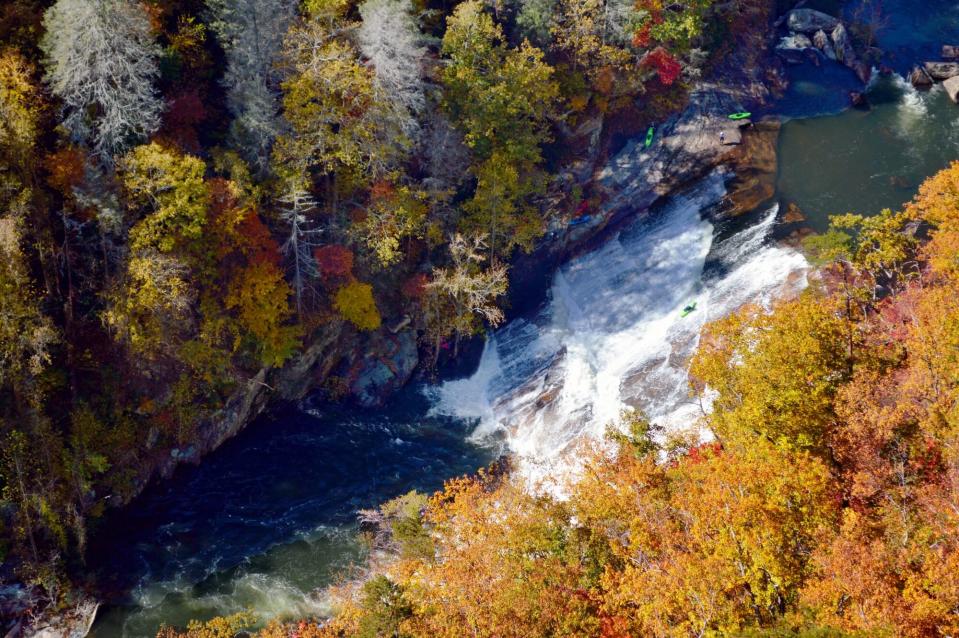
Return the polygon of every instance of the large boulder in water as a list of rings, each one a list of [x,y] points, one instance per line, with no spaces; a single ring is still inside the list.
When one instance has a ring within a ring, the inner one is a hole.
[[[930,87],[935,83],[929,75],[922,67],[915,66],[909,75],[909,80],[914,87],[919,88],[926,88]]]
[[[954,103],[959,104],[959,76],[953,77],[943,82],[943,86],[949,97]]]
[[[950,60],[954,60],[959,59],[959,46],[951,45],[944,45],[942,48],[942,52],[941,54],[944,59]]]
[[[820,30],[827,31],[831,31],[837,27],[840,23],[838,19],[822,12],[811,9],[796,9],[790,12],[787,21],[787,26],[790,31],[798,33],[812,34]]]
[[[951,62],[926,62],[924,68],[931,78],[937,81],[943,81],[959,75],[959,63]]]

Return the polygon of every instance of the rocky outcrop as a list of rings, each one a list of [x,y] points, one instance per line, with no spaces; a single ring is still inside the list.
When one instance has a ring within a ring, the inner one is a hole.
[[[805,59],[805,52],[814,47],[814,42],[810,38],[803,34],[791,34],[780,39],[775,49],[776,53],[791,63],[802,63]]]
[[[814,46],[819,50],[828,58],[832,60],[837,60],[837,53],[825,31],[819,30],[814,35],[812,41]]]
[[[826,31],[831,31],[839,25],[839,21],[837,18],[816,10],[804,8],[795,9],[789,13],[786,23],[788,30],[798,33],[811,34],[821,30]]]
[[[926,88],[931,87],[934,83],[933,78],[927,73],[925,69],[919,66],[915,66],[910,73],[908,79],[913,86],[917,88]]]
[[[948,96],[954,103],[959,104],[959,77],[954,77],[947,80],[942,84]]]
[[[953,62],[926,62],[924,65],[925,72],[935,81],[944,81],[951,78],[959,76],[959,63]]]
[[[941,55],[941,57],[947,60],[954,60],[959,59],[959,46],[951,45],[943,45]]]
[[[407,383],[419,363],[416,333],[408,328],[395,334],[376,333],[363,345],[364,355],[358,362],[351,377],[350,389],[353,397],[358,404],[366,408],[380,407],[387,397]]]
[[[872,74],[872,68],[858,57],[846,27],[839,19],[824,13],[810,9],[795,9],[787,15],[785,23],[790,33],[781,38],[775,50],[778,55],[787,61],[795,64],[802,63],[812,53],[812,61],[818,65],[821,58],[836,61],[851,69],[864,84],[870,81]]]
[[[647,209],[660,198],[684,184],[697,179],[732,156],[735,147],[725,145],[719,135],[731,125],[727,114],[744,110],[742,104],[734,97],[720,91],[706,88],[698,91],[691,96],[689,107],[660,126],[658,130],[658,140],[647,149],[641,139],[634,139],[612,158],[597,176],[597,183],[607,195],[604,207],[607,214],[615,215],[622,211]]]
[[[776,118],[757,123],[749,129],[742,145],[730,156],[729,161],[734,173],[734,177],[727,186],[727,194],[722,213],[728,216],[733,216],[754,210],[775,195],[775,186],[778,164],[777,146],[781,124]]]
[[[86,596],[82,596],[69,606],[55,608],[48,599],[38,588],[18,585],[0,586],[0,632],[7,638],[83,638],[88,634],[97,614],[99,603]]]

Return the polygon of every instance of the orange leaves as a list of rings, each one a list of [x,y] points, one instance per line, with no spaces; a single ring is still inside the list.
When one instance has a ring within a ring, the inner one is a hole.
[[[45,158],[44,165],[48,172],[47,183],[66,197],[73,197],[73,188],[77,186],[83,181],[85,172],[85,159],[83,153],[77,148],[73,146],[67,146],[52,153]]]

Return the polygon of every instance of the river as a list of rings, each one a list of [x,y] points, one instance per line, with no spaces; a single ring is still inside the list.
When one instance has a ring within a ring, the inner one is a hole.
[[[781,212],[794,203],[805,213],[810,227],[824,229],[829,215],[853,211],[868,214],[909,201],[921,181],[959,155],[959,110],[939,89],[919,94],[895,75],[879,79],[868,89],[871,110],[846,110],[848,90],[860,88],[846,69],[806,65],[790,69],[792,85],[774,112],[786,121],[781,132],[776,197],[751,214],[721,222],[712,214],[725,189],[716,174],[622,229],[598,248],[563,265],[554,276],[544,304],[490,335],[475,373],[436,386],[410,386],[383,411],[361,412],[317,406],[310,401],[256,422],[194,468],[180,468],[172,480],[152,487],[132,505],[108,516],[93,539],[89,565],[106,600],[92,632],[98,638],[151,637],[161,623],[183,625],[186,621],[251,608],[263,617],[321,615],[328,609],[322,588],[363,562],[363,549],[356,539],[355,512],[413,489],[434,490],[447,478],[475,471],[507,449],[518,458],[521,470],[534,480],[547,480],[575,466],[575,442],[584,436],[598,436],[626,405],[640,407],[656,421],[673,428],[692,427],[703,408],[687,394],[686,363],[703,324],[747,302],[765,302],[805,286],[806,264],[801,255],[775,241],[796,228],[781,223]],[[919,11],[908,0],[884,0],[888,24],[879,34],[879,44],[888,53],[884,62],[903,75],[915,60],[934,58],[941,43],[959,40],[959,6],[953,1],[931,0]],[[682,319],[679,310],[696,301],[697,311]]]

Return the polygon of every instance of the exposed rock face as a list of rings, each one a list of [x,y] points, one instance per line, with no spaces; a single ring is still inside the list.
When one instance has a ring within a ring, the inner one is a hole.
[[[418,353],[416,336],[414,330],[405,330],[395,334],[375,333],[363,346],[365,354],[359,362],[351,377],[350,389],[356,401],[363,407],[370,408],[380,406],[390,394],[406,384],[418,364]]]
[[[641,138],[634,139],[609,161],[597,177],[598,184],[609,196],[603,207],[611,214],[621,211],[645,209],[680,185],[701,177],[715,166],[730,158],[736,147],[724,145],[718,134],[729,126],[728,114],[743,110],[741,103],[733,96],[718,91],[700,90],[690,97],[690,105],[680,114],[669,119],[658,128],[658,141],[646,149]]]
[[[814,33],[820,30],[827,31],[832,31],[839,24],[839,20],[834,17],[816,10],[802,8],[791,11],[788,16],[787,22],[787,26],[790,31],[809,34]]]
[[[820,30],[814,34],[812,41],[815,47],[824,53],[829,59],[836,60],[837,58],[837,54],[829,38],[824,31]]]
[[[944,45],[941,54],[944,59],[951,60],[959,59],[959,46],[951,45]]]
[[[926,62],[924,66],[925,71],[933,80],[942,81],[959,76],[959,63],[951,62]]]
[[[201,458],[234,436],[262,412],[271,399],[294,401],[301,399],[312,389],[324,381],[356,341],[356,334],[341,322],[334,321],[317,330],[308,341],[310,345],[302,352],[295,356],[281,369],[262,368],[253,378],[238,381],[236,388],[220,410],[198,425],[196,435],[188,446],[174,449],[159,457],[136,478],[134,488],[128,494],[129,499],[140,492],[154,475],[169,477],[180,463],[198,463]],[[124,504],[118,500],[113,505]]]
[[[810,9],[796,9],[787,14],[785,21],[790,33],[781,39],[776,48],[776,54],[791,63],[802,63],[806,57],[817,67],[823,58],[840,62],[855,72],[858,78],[865,84],[870,81],[872,74],[871,66],[859,60],[846,27],[840,20],[827,14]]]
[[[813,41],[805,35],[801,34],[793,34],[782,38],[775,48],[776,53],[781,57],[789,62],[797,64],[802,63],[805,59],[805,52],[814,46]]]
[[[855,59],[855,54],[847,31],[844,25],[840,23],[834,29],[831,34],[831,38],[835,48],[836,59],[841,62],[849,64],[853,63]]]
[[[19,625],[8,633],[9,638],[17,638],[21,636],[25,638],[84,638],[88,634],[95,619],[99,604],[91,599],[84,599],[73,608],[53,616],[45,617],[37,626],[23,627]]]
[[[781,124],[776,119],[757,123],[751,127],[742,144],[730,158],[731,165],[734,167],[735,177],[728,185],[724,215],[733,216],[751,211],[772,198],[775,192],[775,182],[778,164],[777,145]]]
[[[927,88],[933,85],[934,81],[925,70],[925,69],[916,65],[910,73],[909,80],[914,87],[921,88]]]
[[[959,76],[948,79],[944,82],[943,86],[949,97],[954,103],[959,104]]]

